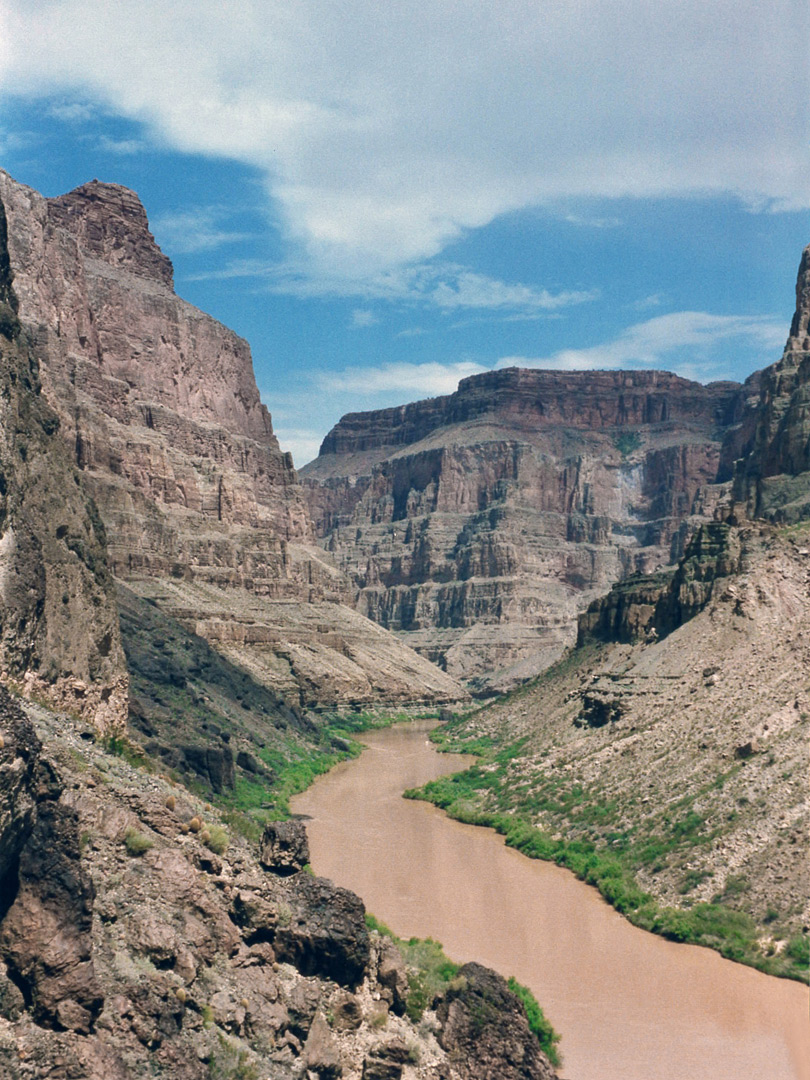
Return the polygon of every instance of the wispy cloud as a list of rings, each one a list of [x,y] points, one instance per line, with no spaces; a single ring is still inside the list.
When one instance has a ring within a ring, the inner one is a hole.
[[[485,366],[469,361],[445,364],[432,362],[418,364],[398,363],[383,364],[377,367],[351,367],[335,372],[321,372],[314,376],[317,384],[322,391],[330,393],[345,393],[359,395],[366,399],[369,395],[389,395],[393,393],[405,395],[404,400],[448,394],[454,392],[460,379],[486,371]]]
[[[103,135],[99,140],[99,145],[102,150],[116,155],[125,156],[135,155],[143,152],[145,145],[144,141],[133,139],[114,139]]]
[[[589,369],[614,369],[626,367],[669,367],[685,375],[688,364],[689,377],[706,376],[728,362],[717,351],[735,339],[763,350],[763,364],[771,361],[773,353],[785,340],[787,329],[783,322],[767,316],[724,316],[694,311],[684,311],[659,316],[631,326],[613,340],[584,349],[565,349],[543,357],[507,356],[497,362],[497,368],[515,366],[566,370]]]
[[[227,207],[212,207],[208,206],[158,215],[152,223],[152,229],[160,244],[170,251],[186,254],[193,254],[210,251],[228,244],[240,242],[248,238],[249,234],[242,231],[225,228],[222,223],[227,220],[231,213]],[[231,276],[226,272],[217,276],[225,277]],[[250,276],[237,273],[233,276]]]
[[[382,300],[421,304],[449,314],[462,311],[489,311],[508,319],[547,315],[569,307],[595,300],[599,295],[596,291],[564,290],[555,293],[546,288],[499,280],[454,263],[444,262],[422,263],[387,269],[362,277],[342,274],[316,273],[295,265],[280,266],[256,260],[235,260],[223,268],[194,275],[193,280],[255,279],[272,293],[306,298],[321,297],[361,297],[367,300]]]
[[[597,297],[598,293],[581,291],[563,291],[556,293],[520,284],[510,284],[458,267],[448,267],[445,274],[430,291],[430,298],[438,307],[447,310],[463,308],[474,309],[491,309],[517,311],[551,311],[592,300]]]
[[[351,326],[358,329],[365,328],[375,325],[379,321],[372,311],[365,309],[355,309],[352,313],[351,322]]]
[[[47,110],[49,115],[63,122],[78,124],[84,124],[96,119],[99,111],[96,106],[87,102],[66,100],[52,103]]]

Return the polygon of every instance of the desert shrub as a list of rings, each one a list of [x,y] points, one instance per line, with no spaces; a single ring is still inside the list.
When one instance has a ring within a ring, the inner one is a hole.
[[[561,1063],[560,1055],[557,1049],[557,1045],[561,1037],[546,1018],[541,1007],[530,990],[518,982],[513,976],[508,979],[508,987],[520,1000],[524,1008],[530,1029],[537,1037],[543,1051],[555,1067],[559,1067]]]
[[[796,963],[800,966],[807,967],[810,963],[810,937],[804,934],[800,934],[790,939],[785,950],[786,954]]]
[[[153,847],[153,842],[149,837],[133,828],[128,828],[124,837],[124,844],[127,852],[130,856],[137,857],[142,855]]]
[[[208,830],[208,839],[204,841],[207,847],[217,855],[223,855],[228,846],[229,842],[229,837],[227,832],[222,826],[216,825],[211,825]]]

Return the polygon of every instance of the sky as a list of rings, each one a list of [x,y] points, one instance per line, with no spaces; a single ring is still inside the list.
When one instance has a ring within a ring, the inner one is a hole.
[[[0,0],[0,167],[50,197],[94,178],[126,185],[140,194],[157,241],[174,262],[177,293],[248,338],[258,384],[282,446],[299,467],[316,455],[323,436],[343,414],[450,393],[462,377],[499,367],[663,368],[697,380],[742,379],[780,356],[793,312],[796,268],[810,236],[810,9],[805,0],[368,0],[113,0]]]

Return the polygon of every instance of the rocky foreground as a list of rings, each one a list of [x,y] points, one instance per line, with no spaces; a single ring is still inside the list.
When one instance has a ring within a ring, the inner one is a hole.
[[[413,978],[393,940],[367,929],[360,898],[308,873],[305,833],[294,823],[268,827],[259,852],[221,825],[219,815],[178,785],[127,764],[68,717],[29,705],[24,712],[4,691],[0,694],[0,1075],[15,1080],[119,1080],[163,1076],[174,1080],[320,1078],[359,1080],[548,1080],[555,1075],[528,1026],[522,1006],[501,977],[473,963],[462,967],[440,996],[413,1010]]]

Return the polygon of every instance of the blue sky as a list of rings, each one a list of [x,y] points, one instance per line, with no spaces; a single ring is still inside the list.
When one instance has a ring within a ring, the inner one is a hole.
[[[252,0],[218,1],[0,0],[0,166],[46,195],[57,195],[92,178],[125,184],[140,193],[158,241],[174,262],[177,292],[243,334],[252,346],[257,380],[282,445],[303,465],[341,414],[450,392],[465,374],[513,364],[563,368],[662,367],[699,380],[742,378],[779,357],[791,318],[796,267],[810,236],[810,9],[804,0],[701,0],[389,0]]]

